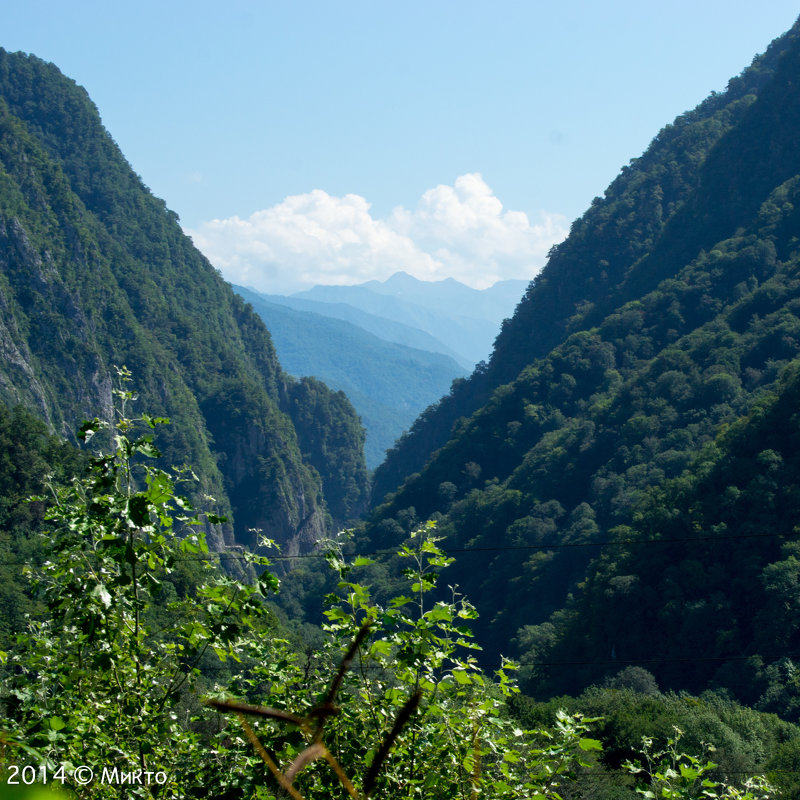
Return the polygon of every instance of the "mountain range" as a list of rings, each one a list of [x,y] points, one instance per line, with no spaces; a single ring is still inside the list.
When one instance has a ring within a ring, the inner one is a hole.
[[[239,286],[233,288],[254,307],[271,332],[281,362],[291,375],[317,377],[336,389],[344,391],[357,410],[366,429],[365,457],[369,468],[374,469],[383,461],[386,453],[426,407],[448,392],[453,380],[464,377],[476,362],[478,353],[488,353],[490,343],[523,294],[528,282],[520,280],[501,281],[484,290],[477,290],[451,278],[439,281],[422,281],[400,271],[384,281],[373,280],[357,285],[318,286],[291,296],[267,295]]]
[[[350,323],[386,341],[429,352],[439,353],[454,359],[464,371],[472,369],[473,363],[463,358],[434,337],[418,328],[395,320],[369,313],[346,303],[328,302],[304,299],[295,295],[283,296],[257,293],[266,301],[300,311],[304,311]],[[256,290],[246,289],[252,293]]]
[[[318,285],[290,296],[286,302],[309,300],[331,305],[344,305],[372,315],[423,331],[441,344],[437,351],[454,355],[461,364],[470,368],[488,357],[502,321],[510,316],[529,283],[523,280],[499,281],[485,290],[477,290],[451,278],[438,281],[421,281],[403,272],[397,272],[385,281],[374,280],[354,285]],[[380,330],[372,330],[381,337]]]
[[[454,359],[437,349],[419,349],[373,334],[359,325],[334,316],[270,301],[271,298],[237,286],[235,291],[248,302],[268,327],[281,364],[288,373],[297,377],[312,376],[323,381],[334,390],[343,391],[353,405],[365,428],[365,455],[368,468],[373,469],[383,461],[386,452],[427,406],[448,391],[453,380],[468,374]],[[400,327],[403,339],[425,339],[425,333],[378,317],[369,317],[379,331],[390,327],[389,336],[395,337]],[[363,319],[355,308],[347,306],[349,318]],[[313,308],[324,307],[329,304],[306,301]]]
[[[798,506],[800,416],[800,28],[796,25],[720,92],[666,126],[575,223],[497,334],[491,356],[420,414],[375,472],[369,511],[352,536],[360,554],[395,550],[422,521],[435,520],[442,546],[457,558],[447,576],[450,594],[464,591],[482,614],[476,626],[487,664],[508,653],[519,657],[528,693],[548,697],[616,680],[622,668],[637,667],[665,689],[715,694],[800,720],[800,687],[795,676],[800,653]],[[252,545],[257,528],[295,554],[364,508],[368,491],[362,428],[349,398],[314,377],[292,378],[281,364],[263,316],[279,330],[293,302],[329,306],[333,317],[357,306],[358,313],[393,319],[391,336],[428,336],[473,364],[492,344],[469,293],[447,281],[438,290],[463,292],[454,316],[442,298],[425,307],[408,275],[357,287],[319,287],[284,301],[239,298],[182,233],[176,216],[149,192],[121,155],[85,92],[39,58],[0,51],[0,401],[26,407],[64,438],[86,416],[113,417],[114,364],[131,368],[145,409],[173,420],[164,441],[165,463],[193,463],[200,479],[197,500],[211,494],[231,521],[210,531],[216,547]],[[324,581],[307,567],[285,581],[284,602],[309,616]],[[398,564],[391,557],[357,567],[353,578],[372,586],[378,602],[396,586]],[[16,417],[2,413],[5,432]]]

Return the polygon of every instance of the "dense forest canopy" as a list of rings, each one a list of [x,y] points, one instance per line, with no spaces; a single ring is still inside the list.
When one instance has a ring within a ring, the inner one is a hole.
[[[541,705],[520,695],[511,661],[489,671],[479,663],[470,627],[477,611],[461,593],[434,602],[437,583],[454,561],[439,548],[434,522],[418,527],[397,555],[406,565],[398,594],[381,604],[368,585],[353,581],[353,572],[371,560],[344,556],[345,538],[327,542],[325,559],[338,581],[326,602],[326,625],[304,641],[264,602],[280,587],[267,558],[242,551],[239,558],[262,574],[244,583],[220,572],[218,555],[209,551],[199,515],[177,491],[194,479],[190,472],[160,469],[157,433],[167,422],[136,410],[129,374],[123,373],[111,424],[97,419],[83,423],[77,437],[85,442],[114,431],[112,447],[81,458],[24,411],[0,415],[0,458],[8,469],[3,485],[12,500],[3,510],[3,526],[26,528],[24,537],[0,540],[6,567],[23,565],[33,581],[19,595],[33,616],[10,637],[0,631],[0,691],[2,709],[0,777],[4,798],[43,800],[50,784],[80,798],[150,797],[206,797],[319,800],[345,792],[352,797],[460,799],[479,792],[497,799],[531,795],[548,800],[577,796],[625,800],[648,790],[664,796],[764,800],[774,792],[763,771],[789,792],[797,786],[793,767],[800,753],[800,729],[769,714],[752,711],[720,696],[663,695],[646,670],[625,669],[606,687]],[[35,465],[55,468],[53,479],[29,475],[19,454],[32,454]],[[33,515],[16,498],[31,488],[43,490]]]
[[[437,517],[446,547],[460,554],[454,577],[482,611],[478,635],[491,659],[509,653],[523,658],[530,692],[574,692],[628,664],[645,667],[672,690],[723,688],[747,703],[795,714],[793,663],[800,655],[793,633],[794,494],[793,443],[798,421],[792,411],[800,347],[800,196],[799,120],[800,28],[794,27],[727,87],[661,131],[642,157],[631,162],[556,248],[497,339],[492,359],[421,416],[375,475],[375,509],[360,535],[363,547],[393,547],[418,520]]]

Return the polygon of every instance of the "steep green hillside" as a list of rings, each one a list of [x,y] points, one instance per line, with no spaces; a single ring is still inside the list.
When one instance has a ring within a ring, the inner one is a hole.
[[[23,573],[22,564],[40,564],[43,558],[40,547],[32,534],[42,529],[43,504],[27,502],[30,495],[43,495],[45,476],[51,475],[55,481],[64,482],[82,472],[84,459],[77,449],[52,434],[40,420],[19,406],[11,411],[0,403],[0,609],[0,650],[5,650],[12,644],[14,636],[26,628],[26,615],[40,610],[31,596],[29,583]]]
[[[782,370],[800,354],[800,49],[796,27],[721,95],[714,96],[660,134],[644,157],[628,167],[558,248],[499,338],[492,361],[480,374],[457,386],[449,399],[425,413],[382,471],[381,481],[416,455],[442,448],[373,513],[364,546],[393,546],[416,519],[440,516],[439,528],[458,561],[451,577],[481,610],[481,636],[489,659],[514,649],[538,663],[554,643],[564,604],[579,593],[594,560],[620,525],[636,529],[643,504],[655,489],[671,479],[701,480],[706,468],[694,460],[719,434],[773,393]],[[686,578],[702,596],[687,591],[685,607],[673,590],[651,591],[633,616],[637,596],[672,564],[669,557],[639,581],[624,582],[627,566],[600,585],[574,618],[573,641],[578,631],[597,648],[553,657],[562,685],[581,686],[585,677],[574,661],[638,661],[698,653],[704,636],[710,658],[757,654],[766,661],[785,654],[785,634],[763,624],[753,641],[739,622],[728,622],[725,601],[712,593],[726,578],[709,576],[716,557],[708,552],[689,566]],[[728,550],[732,563],[724,569],[763,593],[771,576],[792,553],[773,537]],[[678,660],[658,673],[674,688],[702,688],[713,679],[735,691],[736,672],[689,666]],[[772,469],[771,449],[779,465],[782,451],[755,441],[750,468],[752,476]],[[630,590],[629,618],[605,603],[593,614],[593,599]],[[485,393],[489,398],[477,412],[456,421],[450,436],[446,416]],[[774,537],[774,514],[751,520],[749,531]],[[727,519],[696,519],[683,531],[712,531]],[[796,421],[789,417],[782,424],[788,448]],[[658,608],[664,608],[664,624],[649,621]],[[770,489],[758,503],[750,497],[752,509],[766,506]],[[634,548],[639,570],[649,557]],[[758,547],[759,559],[748,561],[748,547]],[[687,617],[691,636],[678,622]],[[671,520],[671,504],[661,518]]]
[[[714,95],[661,130],[644,154],[623,168],[619,176],[572,227],[568,238],[552,250],[546,268],[534,279],[512,319],[503,325],[488,365],[480,365],[469,380],[424,413],[375,474],[373,496],[376,504],[409,475],[420,470],[433,452],[446,443],[456,422],[483,407],[496,388],[512,380],[532,361],[543,357],[574,331],[589,330],[626,301],[636,299],[691,261],[701,251],[730,236],[755,213],[773,188],[791,176],[796,159],[792,115],[796,113],[788,97],[788,106],[769,98],[785,90],[793,75],[792,57],[779,69],[782,54],[793,47],[799,32],[795,28],[777,41],[740,76],[732,79],[725,92]],[[771,133],[778,124],[786,135],[774,143]],[[765,89],[764,102],[754,103]]]
[[[664,684],[698,690],[715,685],[728,686],[742,701],[795,720],[800,719],[800,689],[793,675],[800,656],[800,619],[798,612],[800,573],[800,543],[797,538],[800,503],[800,362],[792,362],[776,391],[704,448],[690,472],[648,491],[632,521],[611,531],[612,543],[591,566],[584,590],[549,622],[522,630],[520,637],[532,678],[545,693],[596,681],[622,664],[644,664]],[[542,665],[567,660],[583,664],[569,674]]]
[[[146,189],[119,152],[84,90],[39,58],[0,51],[0,338],[4,355],[0,364],[0,400],[12,406],[20,403],[35,411],[62,435],[69,436],[83,417],[110,414],[113,364],[130,367],[148,411],[174,418],[163,440],[167,460],[193,464],[202,478],[202,492],[216,496],[222,511],[232,515],[234,525],[215,532],[216,545],[250,541],[249,529],[256,528],[294,548],[319,536],[326,528],[328,516],[321,489],[323,483],[356,484],[357,492],[340,487],[340,497],[361,497],[365,488],[365,470],[358,454],[361,438],[352,408],[338,401],[327,423],[334,438],[353,452],[332,467],[323,458],[304,462],[292,416],[299,413],[291,380],[282,371],[264,324],[233,292],[181,231],[176,216]],[[342,510],[348,516],[359,504],[355,499]],[[351,465],[346,475],[339,472],[345,462]]]
[[[345,392],[361,418],[366,430],[365,454],[368,466],[374,469],[385,458],[385,453],[422,410],[448,390],[453,380],[465,376],[465,371],[449,357],[385,341],[347,322],[267,302],[263,296],[241,287],[234,287],[238,294],[250,303],[269,329],[282,365],[293,376],[316,376],[332,388]]]

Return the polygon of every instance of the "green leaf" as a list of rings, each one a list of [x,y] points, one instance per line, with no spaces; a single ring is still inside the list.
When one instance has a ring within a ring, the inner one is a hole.
[[[451,623],[453,620],[453,615],[452,608],[446,606],[444,607],[438,606],[428,611],[424,616],[428,622],[443,623]],[[445,630],[450,631],[457,632],[453,626],[445,624],[439,627]]]
[[[135,451],[152,458],[158,458],[161,454],[161,453],[148,437],[142,439],[135,443]]]
[[[274,574],[265,571],[261,576],[258,582],[259,591],[265,596],[269,593],[278,591],[280,583],[278,578]]]
[[[692,781],[698,778],[701,773],[697,769],[689,767],[685,765],[681,764],[679,767],[681,776],[685,779]]]
[[[469,675],[465,671],[461,670],[453,670],[453,675],[457,682],[462,685],[471,685],[472,681]]]
[[[139,494],[130,498],[128,505],[128,512],[133,525],[140,528],[150,524],[150,513],[151,505],[147,495]]]
[[[92,420],[83,422],[76,435],[78,439],[82,440],[84,443],[88,443],[95,433],[106,426],[97,417]]]
[[[149,486],[146,495],[150,501],[155,504],[162,504],[168,501],[172,495],[173,489],[173,483],[165,473],[159,473],[149,478]]]
[[[50,718],[49,723],[50,728],[54,731],[59,731],[66,727],[66,723],[64,721],[61,717],[56,716]]]
[[[213,649],[220,661],[226,662],[229,654],[224,649],[220,647],[214,646]]]
[[[581,738],[578,743],[580,748],[585,751],[602,751],[602,744],[599,740],[588,738]]]
[[[390,643],[385,640],[381,639],[373,642],[370,649],[371,654],[379,654],[387,657],[391,656],[392,648]]]
[[[158,425],[166,425],[170,424],[170,419],[165,417],[152,417],[147,414],[142,414],[142,419],[150,428],[154,428]]]

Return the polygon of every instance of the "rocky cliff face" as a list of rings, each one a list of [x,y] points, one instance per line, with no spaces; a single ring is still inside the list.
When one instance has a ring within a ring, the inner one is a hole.
[[[355,449],[348,459],[304,457],[289,411],[292,379],[282,371],[265,324],[232,291],[181,230],[176,216],[141,183],[114,143],[85,92],[53,67],[33,57],[0,51],[0,402],[26,405],[63,436],[70,436],[84,417],[111,417],[114,367],[126,365],[133,373],[142,411],[172,418],[159,440],[168,464],[190,464],[200,477],[198,503],[205,494],[216,498],[216,511],[230,516],[232,524],[210,533],[217,547],[252,541],[254,527],[294,551],[310,545],[331,522],[321,486],[333,475],[349,469],[348,478],[365,490],[366,472],[357,436],[342,446]],[[333,416],[318,423],[332,431],[359,425],[351,405],[339,403]]]

